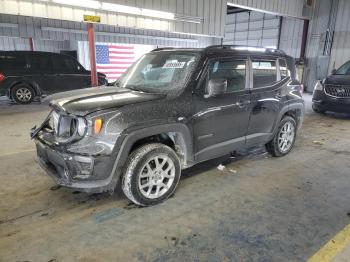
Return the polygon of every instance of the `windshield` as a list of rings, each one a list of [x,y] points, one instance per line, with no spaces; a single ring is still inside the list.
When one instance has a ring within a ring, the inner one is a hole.
[[[344,64],[337,70],[335,74],[340,75],[350,75],[350,61],[348,61],[348,62]]]
[[[156,52],[158,53],[149,53],[141,57],[115,84],[121,87],[135,90],[149,92],[168,92],[172,90],[181,89],[185,84],[188,78],[191,74],[195,66],[198,56],[192,53]]]

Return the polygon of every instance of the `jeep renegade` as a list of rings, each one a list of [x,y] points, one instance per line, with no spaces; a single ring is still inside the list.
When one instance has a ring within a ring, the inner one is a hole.
[[[143,56],[111,87],[83,89],[56,94],[48,98],[52,111],[40,127],[32,129],[31,135],[35,140],[39,162],[42,167],[58,184],[86,192],[112,192],[119,182],[125,194],[134,203],[144,206],[156,204],[166,199],[173,194],[180,179],[181,170],[200,162],[222,156],[239,149],[262,145],[274,156],[283,156],[290,152],[294,144],[297,132],[303,120],[304,110],[300,84],[296,79],[294,60],[279,50],[257,47],[232,46],[212,46],[202,49],[163,48],[154,50]]]

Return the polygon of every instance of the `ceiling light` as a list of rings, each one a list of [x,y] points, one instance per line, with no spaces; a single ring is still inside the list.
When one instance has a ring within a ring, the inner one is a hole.
[[[73,0],[75,1],[69,0],[52,0],[53,3],[63,4],[66,5],[75,6],[91,8],[96,9],[100,9],[101,7],[101,5],[99,1],[91,0]]]
[[[166,12],[154,10],[148,9],[141,9],[141,15],[146,16],[154,17],[157,18],[168,19],[173,20],[175,16],[173,13]]]
[[[111,11],[115,12],[131,14],[137,15],[141,15],[141,9],[136,7],[129,6],[116,4],[108,3],[103,2],[101,8],[102,9],[107,11]]]

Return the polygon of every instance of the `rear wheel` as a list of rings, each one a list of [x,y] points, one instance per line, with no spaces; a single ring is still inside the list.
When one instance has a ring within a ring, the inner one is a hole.
[[[21,104],[28,104],[32,102],[35,94],[33,88],[30,87],[30,86],[22,84],[20,84],[15,86],[14,86],[11,91],[11,97],[16,103]]]
[[[281,121],[279,125],[278,130],[275,135],[273,139],[266,145],[267,150],[274,156],[277,157],[283,156],[289,153],[291,150],[294,144],[296,135],[296,124],[295,119],[289,116],[285,116]]]
[[[179,181],[181,172],[180,161],[174,150],[163,144],[153,143],[142,146],[131,153],[127,162],[125,172],[122,179],[122,188],[125,195],[133,202],[138,205],[145,206],[158,204],[168,198],[175,190]]]

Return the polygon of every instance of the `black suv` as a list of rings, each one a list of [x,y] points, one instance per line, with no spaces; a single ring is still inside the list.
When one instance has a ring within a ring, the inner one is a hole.
[[[169,197],[174,191],[179,181],[181,170],[200,162],[222,156],[239,149],[262,145],[266,145],[268,151],[275,156],[283,156],[290,152],[293,146],[297,131],[303,121],[304,103],[302,99],[300,83],[295,79],[295,68],[293,59],[280,51],[254,47],[230,46],[213,46],[202,49],[174,49],[170,48],[156,49],[140,58],[116,83],[115,87],[99,88],[80,90],[53,95],[50,99],[52,111],[40,127],[32,129],[31,135],[35,140],[40,164],[58,184],[88,192],[113,191],[119,181],[126,196],[136,204],[145,206],[158,203]]]
[[[36,96],[41,96],[69,90],[77,89],[91,86],[90,71],[86,70],[77,60],[70,56],[55,53],[26,51],[0,51],[0,96],[6,95],[11,99],[18,103],[23,104],[31,103]],[[104,74],[98,73],[99,81],[100,86],[108,84]]]
[[[324,113],[327,111],[339,112],[350,113],[350,61],[348,61],[337,70],[335,68],[332,72],[332,74],[322,81],[317,81],[314,89],[312,103],[313,101],[312,107],[315,112],[320,113]]]

